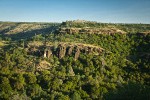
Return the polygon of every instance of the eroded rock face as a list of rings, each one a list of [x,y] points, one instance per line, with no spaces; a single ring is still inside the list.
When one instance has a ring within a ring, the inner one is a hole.
[[[58,55],[59,59],[63,58],[65,56],[66,52],[66,46],[62,44],[61,43],[58,47]]]
[[[80,50],[79,47],[76,47],[76,50],[74,59],[77,60],[80,54]]]
[[[60,28],[59,31],[59,33],[63,33],[72,34],[76,33],[85,34],[83,33],[90,34],[114,34],[118,33],[119,34],[123,34],[127,33],[125,32],[122,30],[121,30],[114,28]]]
[[[52,53],[51,49],[47,49],[45,50],[44,51],[44,55],[43,56],[47,58],[50,58],[52,54]]]
[[[70,44],[72,43],[58,43],[60,44],[56,44],[58,45],[56,49],[56,46],[52,45],[45,47],[44,51],[43,49],[42,51],[42,47],[40,47],[40,46],[35,49],[30,48],[30,52],[34,52],[33,51],[37,53],[41,52],[40,53],[39,55],[40,55],[46,58],[49,58],[53,55],[57,56],[60,60],[61,59],[65,56],[68,56],[73,55],[75,60],[77,60],[79,58],[80,54],[80,53],[89,54],[100,55],[104,50],[103,48],[96,46],[95,46],[88,44],[74,43]],[[40,54],[43,53],[42,55]]]
[[[69,46],[68,49],[67,55],[71,55],[74,48],[73,46]]]

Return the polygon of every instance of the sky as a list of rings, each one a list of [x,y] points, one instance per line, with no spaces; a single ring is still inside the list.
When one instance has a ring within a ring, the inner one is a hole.
[[[110,23],[145,23],[150,24],[150,0],[0,0],[0,21],[4,21],[23,22],[62,22],[68,20],[78,20],[76,19],[84,20],[101,22]]]

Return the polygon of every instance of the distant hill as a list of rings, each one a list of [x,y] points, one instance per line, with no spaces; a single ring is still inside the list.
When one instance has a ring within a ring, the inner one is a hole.
[[[0,22],[0,34],[4,36],[9,36],[15,39],[22,38],[27,38],[35,35],[38,34],[50,33],[51,31],[59,25],[59,23],[44,23],[30,22],[31,23],[27,22]]]
[[[71,34],[75,33],[79,33],[84,34],[82,33],[91,34],[113,34],[120,33],[118,34],[133,33],[138,33],[136,32],[145,33],[150,33],[150,24],[124,24],[104,23],[100,23],[92,21],[79,20],[75,20],[73,21],[68,21],[60,23],[48,23],[30,22],[0,22],[0,34],[4,36],[8,36],[12,38],[13,39],[23,39],[34,36],[34,35],[39,34],[43,34],[55,32],[60,33],[67,33]]]

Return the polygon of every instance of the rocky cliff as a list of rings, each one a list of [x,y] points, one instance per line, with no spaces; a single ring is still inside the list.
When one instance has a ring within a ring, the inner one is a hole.
[[[77,60],[80,55],[80,53],[88,54],[99,55],[104,51],[104,49],[98,46],[90,45],[90,44],[74,43],[63,43],[65,42],[61,43],[63,42],[59,43],[58,42],[57,46],[51,45],[45,46],[41,45],[37,47],[30,46],[29,51],[30,53],[31,51],[33,55],[34,54],[42,56],[46,58],[50,58],[53,55],[57,56],[60,60],[61,59],[65,56],[72,56],[70,55],[74,56],[74,59]]]
[[[83,33],[90,34],[116,34],[116,33],[120,34],[124,34],[127,33],[123,31],[116,28],[94,28],[87,27],[83,28],[61,28],[59,29],[59,33],[65,33],[72,34],[76,33],[85,34]]]

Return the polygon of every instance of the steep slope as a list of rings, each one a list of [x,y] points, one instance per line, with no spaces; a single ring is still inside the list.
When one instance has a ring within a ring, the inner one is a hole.
[[[19,23],[11,22],[0,22],[0,34],[4,36],[11,37],[13,39],[23,39],[31,37],[36,35],[37,34],[44,34],[53,32],[53,30],[55,30],[59,24],[60,23],[32,23],[18,22]]]
[[[116,24],[100,23],[88,21],[75,20],[77,21],[70,21],[64,22],[60,24],[54,25],[45,24],[43,23],[39,25],[38,23],[17,23],[3,23],[6,25],[1,25],[0,46],[0,100],[7,100],[11,99],[14,100],[18,99],[27,100],[42,100],[40,99],[49,100],[49,99],[56,100],[69,100],[74,98],[72,97],[77,97],[84,100],[111,100],[123,99],[125,98],[131,100],[138,99],[149,100],[150,92],[150,76],[149,72],[150,68],[150,40],[149,27],[150,25],[146,24]]]

